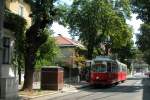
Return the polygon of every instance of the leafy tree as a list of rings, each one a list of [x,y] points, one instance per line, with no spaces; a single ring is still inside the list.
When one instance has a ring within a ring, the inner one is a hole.
[[[150,64],[149,57],[150,59],[150,51],[149,53],[150,49],[150,38],[149,40],[150,36],[150,24],[144,23],[146,24],[142,24],[140,30],[140,32],[143,34],[137,34],[137,41],[138,39],[137,44],[138,48],[144,53],[144,57],[147,63]]]
[[[140,50],[144,53],[144,57],[147,63],[150,64],[149,57],[150,59],[150,51],[149,53],[150,49],[150,39],[149,41],[150,35],[150,8],[149,4],[150,6],[150,1],[148,0],[133,0],[132,3],[133,7],[131,8],[133,8],[133,12],[138,14],[138,17],[137,18],[141,19],[144,23],[142,24],[140,30],[140,34],[137,34],[137,45]]]
[[[86,60],[86,59],[83,55],[79,55],[77,52],[74,58],[73,58],[75,63],[77,66],[78,67],[84,67],[84,63]]]
[[[112,52],[115,54],[117,54],[117,56],[120,60],[121,62],[125,62],[126,59],[134,59],[136,56],[136,49],[133,48],[133,41],[131,41],[127,43],[128,44],[119,48],[112,48]]]
[[[150,8],[149,4],[150,6],[150,1],[148,0],[132,0],[132,3],[133,7],[132,5],[133,12],[138,14],[138,17],[136,17],[140,19],[144,22],[150,22]]]
[[[24,54],[25,64],[25,71],[24,82],[22,90],[32,90],[33,77],[33,73],[35,68],[36,60],[37,53],[40,47],[46,42],[48,38],[48,34],[47,34],[44,32],[46,28],[52,24],[57,14],[57,10],[59,10],[54,6],[54,2],[55,4],[56,0],[26,0],[27,3],[30,4],[31,10],[32,11],[30,15],[30,16],[32,19],[32,24],[27,30],[25,34],[25,50]]]
[[[131,2],[130,1],[132,0],[109,0],[112,4],[113,5],[113,9],[117,11],[118,15],[129,19],[130,18],[131,10]]]
[[[93,53],[94,47],[97,47],[100,43],[105,41],[108,36],[111,38],[113,46],[118,47],[119,47],[122,45],[126,45],[127,41],[129,41],[131,38],[131,32],[129,29],[127,24],[126,24],[124,15],[126,15],[123,11],[119,9],[120,8],[126,8],[122,6],[121,0],[119,6],[119,2],[117,7],[114,8],[113,7],[112,3],[108,0],[109,1],[105,0],[74,0],[74,1],[68,13],[68,17],[67,21],[69,24],[71,30],[71,34],[77,34],[80,36],[80,40],[87,46],[88,52],[88,56],[87,54],[88,59],[92,59],[92,55]],[[116,10],[114,9],[116,8],[118,7],[119,8]],[[124,1],[126,0],[122,0]]]
[[[36,60],[37,58],[36,64],[36,68],[39,69],[44,65],[50,65],[54,64],[54,59],[59,53],[59,49],[56,44],[55,41],[55,39],[50,35],[53,34],[53,31],[47,29],[43,32],[47,32],[45,33],[48,34],[48,40],[43,44],[42,44],[37,53],[37,55]]]

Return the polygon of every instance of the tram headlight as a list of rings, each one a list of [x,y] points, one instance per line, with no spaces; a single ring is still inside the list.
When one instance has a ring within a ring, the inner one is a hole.
[[[98,75],[96,78],[97,79],[99,79]]]

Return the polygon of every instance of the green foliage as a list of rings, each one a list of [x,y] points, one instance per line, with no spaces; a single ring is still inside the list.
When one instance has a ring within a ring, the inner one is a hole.
[[[56,46],[55,39],[51,36],[53,33],[51,30],[45,29],[43,34],[47,34],[48,36],[48,40],[43,44],[42,44],[38,50],[37,55],[36,67],[39,67],[37,68],[44,66],[45,65],[49,65],[49,66],[53,64],[54,64],[54,59],[57,55],[58,53],[59,55],[59,48]]]
[[[146,51],[144,50],[150,49],[150,24],[146,23],[148,24],[144,23],[146,24],[142,24],[140,30],[140,32],[143,34],[137,34],[137,40],[138,38],[137,45],[140,49],[142,51]]]
[[[142,23],[140,30],[140,34],[137,34],[137,45],[138,47],[144,54],[145,61],[149,64],[150,64],[149,57],[150,59],[150,51],[149,53],[150,49],[150,8],[149,4],[150,6],[150,1],[148,0],[133,0],[132,2],[133,8],[132,6],[133,12],[138,14],[138,17],[137,18],[141,19],[144,23],[143,25]]]
[[[51,66],[52,64],[50,61],[43,59],[39,60],[37,60],[36,63],[35,69],[38,70],[39,70],[44,66]]]
[[[69,8],[69,6],[65,4],[59,4],[57,7],[57,12],[56,13],[55,20],[60,24],[64,26],[67,26],[66,19],[67,21],[67,16],[66,18],[67,14],[66,12],[68,12]]]
[[[117,11],[118,15],[123,17],[130,18],[131,16],[130,17],[131,13],[131,0],[111,0],[109,1],[113,2],[113,8]]]
[[[124,62],[125,59],[134,59],[136,56],[136,50],[133,46],[133,41],[131,41],[127,43],[128,44],[119,48],[112,48],[112,52],[115,54],[117,54],[118,58],[119,60],[120,58],[120,61]]]
[[[54,3],[58,0],[29,0],[27,3],[30,5],[31,9],[32,12],[30,16],[32,17],[32,20],[34,23],[39,20],[40,21],[41,20],[45,20],[45,23],[49,23],[49,25],[52,24],[52,23],[54,19],[56,15],[57,17],[57,10],[58,10],[54,5]]]
[[[31,9],[31,13],[32,12],[30,15],[30,16],[32,19],[32,24],[30,28],[26,31],[26,49],[28,48],[32,48],[35,50],[31,51],[35,54],[40,46],[44,43],[46,42],[48,36],[45,34],[43,34],[45,29],[46,27],[47,29],[47,27],[52,25],[53,21],[57,15],[57,13],[58,9],[54,6],[54,4],[56,0],[31,0],[29,1],[25,1],[30,5]]]
[[[12,31],[19,34],[19,32],[21,32],[20,35],[21,34],[25,31],[26,27],[25,28],[26,24],[26,20],[22,17],[13,13],[10,11],[6,9],[5,8],[4,17],[5,17],[4,22],[4,27],[11,30]]]
[[[149,4],[150,6],[150,1],[148,0],[132,0],[132,3],[133,7],[132,5],[133,12],[138,14],[138,17],[136,18],[138,18],[145,22],[150,22],[150,8]]]
[[[130,28],[128,26],[125,21],[126,16],[124,15],[129,16],[130,12],[130,9],[128,4],[129,2],[129,0],[123,0],[118,1],[118,3],[115,2],[115,7],[113,7],[112,3],[106,0],[74,0],[73,4],[72,4],[70,9],[68,12],[68,16],[67,21],[71,30],[71,33],[74,37],[74,35],[78,35],[80,36],[80,40],[84,43],[85,46],[87,46],[88,52],[88,58],[91,59],[93,53],[94,47],[97,47],[101,42],[105,41],[108,36],[110,36],[112,41],[112,46],[118,48],[121,46],[125,46],[132,36],[131,32],[132,32]],[[124,8],[127,7],[129,8]]]
[[[86,58],[85,57],[81,55],[81,56],[78,54],[76,54],[74,58],[73,58],[75,63],[77,66],[78,67],[82,67],[80,68],[84,67],[84,62],[85,64]]]
[[[4,23],[4,27],[12,31],[13,33],[14,31],[15,41],[15,45],[14,49],[15,47],[14,53],[12,61],[13,59],[13,62],[14,66],[19,67],[24,67],[24,60],[23,56],[24,52],[24,45],[25,35],[24,33],[26,28],[26,24],[27,24],[25,19],[20,16],[17,15],[6,9],[5,8],[5,12],[4,14],[5,18]]]
[[[144,54],[144,59],[150,66],[150,49],[149,49],[145,51]]]
[[[53,40],[49,39],[49,35],[44,31],[46,31],[45,29],[50,27],[52,25],[53,21],[58,19],[58,13],[60,9],[59,9],[53,4],[58,0],[26,0],[26,4],[27,3],[29,4],[31,9],[31,14],[28,16],[30,16],[32,20],[32,24],[27,30],[25,34],[25,51],[24,55],[25,63],[25,79],[24,81],[23,90],[32,90],[33,77],[33,73],[35,68],[35,65],[38,64],[37,59],[39,59],[39,63],[42,65],[44,61],[45,63],[49,61],[49,59],[51,60],[50,56],[52,56],[51,52],[52,53],[54,54],[53,50],[51,49],[50,48],[54,46],[48,44],[53,42],[50,42]],[[50,51],[48,51],[48,49],[52,50]],[[47,55],[43,53],[48,53]],[[44,48],[45,49],[40,49],[40,48]]]
[[[150,24],[149,23],[145,23],[141,25],[140,32],[143,34],[137,34],[137,41],[138,39],[137,44],[138,48],[144,53],[144,57],[147,63],[150,64],[149,57],[150,59],[150,51],[149,53],[150,49]]]

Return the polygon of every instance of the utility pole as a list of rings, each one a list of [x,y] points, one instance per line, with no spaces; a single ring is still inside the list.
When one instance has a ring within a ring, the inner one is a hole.
[[[9,65],[5,65],[1,62],[3,62],[3,52],[2,54],[3,50],[3,44],[4,28],[4,9],[5,1],[7,0],[0,0],[0,100],[16,100],[17,98],[17,94],[18,88],[17,90],[17,85],[15,77],[13,77],[9,75],[9,67],[10,67]]]
[[[2,47],[3,39],[2,41],[3,28],[3,24],[4,20],[3,22],[4,16],[4,0],[0,0],[0,100],[2,96],[2,79],[1,81],[2,75]]]

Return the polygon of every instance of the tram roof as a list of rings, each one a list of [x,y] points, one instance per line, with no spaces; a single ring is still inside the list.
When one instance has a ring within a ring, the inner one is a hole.
[[[127,65],[117,60],[115,61],[120,65],[122,65],[127,66]]]
[[[93,60],[96,61],[115,61],[113,59],[108,56],[95,56],[97,57]]]

